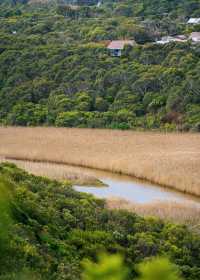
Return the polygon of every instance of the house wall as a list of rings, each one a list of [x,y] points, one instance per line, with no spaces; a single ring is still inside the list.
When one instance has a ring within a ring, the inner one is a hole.
[[[117,57],[121,56],[122,52],[120,49],[114,49],[110,51],[111,55]]]

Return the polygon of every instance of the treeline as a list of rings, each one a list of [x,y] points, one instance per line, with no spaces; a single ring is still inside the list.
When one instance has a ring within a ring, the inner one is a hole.
[[[199,16],[200,12],[200,5],[199,1],[187,0],[172,0],[174,1],[166,0],[141,0],[143,1],[137,0],[132,1],[130,0],[121,1],[115,0],[105,0],[105,2],[111,3],[115,5],[117,12],[126,16],[135,16],[150,17],[154,18],[163,16],[164,15],[169,15],[173,17],[182,17],[187,16],[191,17],[192,15],[195,16]]]
[[[200,31],[200,26],[190,27],[184,25],[182,19],[174,21],[168,16],[143,22],[137,19],[115,14],[108,9],[93,7],[77,7],[65,6],[64,13],[60,5],[56,8],[43,6],[38,8],[26,5],[15,7],[20,13],[3,15],[6,7],[0,8],[1,21],[0,42],[0,120],[1,124],[22,125],[45,125],[89,127],[101,127],[126,129],[130,128],[176,130],[175,129],[200,131],[200,80],[199,76],[200,62],[200,45],[182,44],[156,45],[152,42],[159,36],[170,34],[188,34],[193,31]],[[115,58],[111,57],[106,47],[109,40],[114,40],[121,38],[130,38],[135,39],[137,45],[125,49],[121,58]],[[192,7],[197,7],[198,1],[192,4]],[[180,10],[175,10],[181,15]],[[152,8],[151,12],[155,13]]]
[[[83,259],[85,262],[85,279],[100,279],[114,279],[124,280],[143,279],[154,279],[158,269],[158,279],[179,279],[177,269],[185,280],[200,280],[200,236],[190,232],[185,226],[172,224],[153,218],[143,218],[131,213],[124,211],[108,210],[103,200],[93,198],[91,195],[80,193],[74,190],[68,182],[62,183],[44,178],[31,175],[11,164],[3,163],[0,167],[0,217],[1,221],[0,246],[0,279],[55,279],[76,280],[81,279]],[[98,253],[106,251],[110,254],[120,254],[124,256],[125,266],[129,268],[129,273],[126,275],[120,259],[114,257],[107,260],[101,259],[98,267],[94,265],[90,268],[89,261],[96,262]],[[176,266],[175,271],[166,260],[158,260],[138,270],[138,263],[158,256],[170,259]],[[168,274],[172,273],[171,278]]]
[[[106,9],[114,15],[120,15],[129,17],[130,16],[139,17],[137,16],[146,17],[159,17],[165,15],[169,15],[173,17],[194,16],[199,16],[200,12],[200,4],[198,0],[172,0],[174,1],[166,0],[132,0],[134,1],[126,0],[121,1],[117,0],[105,0],[101,1],[95,0],[59,0],[55,1],[51,0],[45,2],[41,0],[41,2],[35,0],[36,6],[39,3],[47,5],[54,5],[55,3],[62,6],[70,5],[77,6],[88,6],[93,7],[99,2],[104,5],[100,9]],[[0,4],[9,4],[13,7],[19,4],[25,4],[29,2],[29,0],[0,0]],[[30,3],[34,5],[34,1]]]

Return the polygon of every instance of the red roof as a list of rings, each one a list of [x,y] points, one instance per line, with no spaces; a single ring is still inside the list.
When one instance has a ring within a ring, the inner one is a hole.
[[[134,40],[114,40],[116,41],[111,41],[107,47],[107,48],[112,50],[113,49],[118,49],[122,50],[125,46],[125,45],[129,45],[133,46],[135,42]]]

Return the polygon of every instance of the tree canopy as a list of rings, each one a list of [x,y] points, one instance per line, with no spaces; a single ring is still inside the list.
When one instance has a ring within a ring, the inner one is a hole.
[[[184,0],[179,1],[137,0],[112,1],[108,0],[97,7],[95,2],[74,2],[73,6],[70,2],[42,4],[6,4],[4,0],[0,6],[0,120],[1,124],[22,125],[44,125],[90,127],[123,128],[139,129],[190,130],[199,131],[200,123],[200,82],[199,78],[200,62],[200,44],[182,43],[172,43],[164,45],[153,44],[155,40],[164,35],[189,34],[193,31],[200,31],[200,25],[190,26],[186,24],[188,17],[200,16],[199,0],[188,1]],[[124,38],[136,40],[137,44],[132,47],[126,47],[120,58],[112,57],[107,49],[108,41]]]

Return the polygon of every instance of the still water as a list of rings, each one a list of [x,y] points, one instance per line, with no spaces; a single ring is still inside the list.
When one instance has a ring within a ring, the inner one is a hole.
[[[136,179],[130,176],[126,176],[102,171],[85,168],[81,168],[77,167],[79,171],[89,174],[93,175],[99,179],[108,186],[104,187],[79,186],[74,187],[76,190],[92,194],[97,197],[107,198],[115,197],[127,200],[131,202],[135,202],[144,204],[159,201],[173,201],[181,203],[192,203],[200,207],[200,199],[194,196],[186,194],[176,191],[172,189],[163,187]]]
[[[200,207],[200,198],[190,195],[182,193],[172,189],[159,186],[155,184],[152,184],[142,180],[138,180],[133,177],[116,174],[115,173],[88,168],[82,167],[77,167],[69,165],[56,164],[20,161],[20,160],[17,161],[11,160],[20,167],[25,169],[33,174],[50,177],[51,173],[52,173],[54,179],[63,179],[63,174],[71,172],[86,175],[91,175],[96,178],[97,178],[108,186],[103,187],[83,186],[74,186],[75,189],[81,192],[84,192],[92,194],[97,197],[104,198],[111,198],[113,197],[127,200],[127,201],[144,204],[152,203],[157,201],[166,202],[172,201],[180,203],[188,204],[189,203],[195,206]]]

